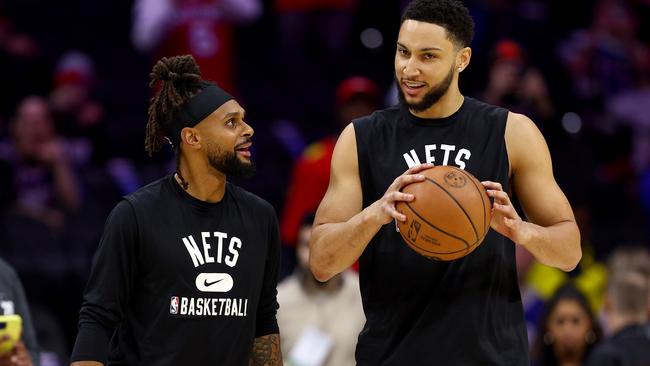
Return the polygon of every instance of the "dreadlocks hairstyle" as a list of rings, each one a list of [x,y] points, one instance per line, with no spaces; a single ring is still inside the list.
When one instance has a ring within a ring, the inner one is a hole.
[[[462,48],[470,46],[474,33],[474,24],[468,10],[461,1],[455,0],[414,0],[408,5],[403,14],[400,24],[407,20],[414,20],[438,25],[446,29],[450,39]]]
[[[145,149],[150,156],[159,151],[165,140],[165,136],[171,134],[171,123],[182,105],[204,88],[205,84],[201,79],[200,69],[194,58],[190,55],[184,55],[160,59],[154,66],[150,75],[150,87],[154,87],[158,81],[162,81],[162,86],[158,93],[152,98],[148,111],[149,118],[146,128]]]

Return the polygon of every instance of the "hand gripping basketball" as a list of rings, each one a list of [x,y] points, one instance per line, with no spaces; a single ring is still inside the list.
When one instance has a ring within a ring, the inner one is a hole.
[[[528,225],[521,219],[511,202],[509,195],[503,189],[501,184],[497,182],[485,181],[482,183],[489,197],[493,198],[491,228],[503,235],[507,237],[515,243],[524,243],[530,238],[532,234]]]
[[[401,192],[415,196],[413,201],[396,203],[396,209],[405,215],[406,221],[396,223],[400,234],[406,244],[417,253],[430,259],[446,261],[458,259],[470,254],[480,246],[490,227],[491,217],[491,208],[490,201],[483,186],[471,173],[452,166],[437,166],[420,173],[426,177],[426,181],[414,183],[404,187]]]
[[[427,163],[425,164],[417,165],[410,168],[401,175],[396,178],[386,191],[383,197],[374,203],[375,209],[375,216],[378,222],[384,225],[389,223],[395,219],[402,222],[406,220],[406,216],[397,210],[395,204],[402,201],[410,202],[415,198],[412,194],[406,194],[401,192],[402,187],[415,182],[420,182],[425,180],[424,176],[417,173],[433,167],[433,164]]]

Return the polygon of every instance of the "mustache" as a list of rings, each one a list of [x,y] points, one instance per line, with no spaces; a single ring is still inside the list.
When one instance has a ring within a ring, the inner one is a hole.
[[[235,146],[235,149],[237,149],[244,145],[249,144],[249,143],[252,144],[252,139],[248,137],[244,140],[244,141],[240,143]]]

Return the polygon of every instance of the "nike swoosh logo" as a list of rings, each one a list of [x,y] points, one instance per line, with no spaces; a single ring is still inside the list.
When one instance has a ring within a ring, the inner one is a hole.
[[[204,286],[206,287],[209,287],[217,283],[222,281],[223,280],[225,279],[223,278],[220,279],[212,282],[208,282],[207,278],[204,282]]]
[[[231,275],[227,273],[201,273],[196,276],[195,283],[197,289],[202,292],[219,293],[223,293],[228,292],[232,289],[234,285],[234,281]]]

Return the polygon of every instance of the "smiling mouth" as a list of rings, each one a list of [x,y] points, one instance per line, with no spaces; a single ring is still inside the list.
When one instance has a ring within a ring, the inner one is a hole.
[[[414,95],[416,94],[422,89],[426,86],[426,83],[422,82],[407,80],[402,80],[401,84],[404,92],[409,95]]]
[[[249,157],[251,156],[250,147],[252,146],[252,142],[248,142],[238,145],[235,149],[235,151],[241,155],[246,156],[244,157]]]

